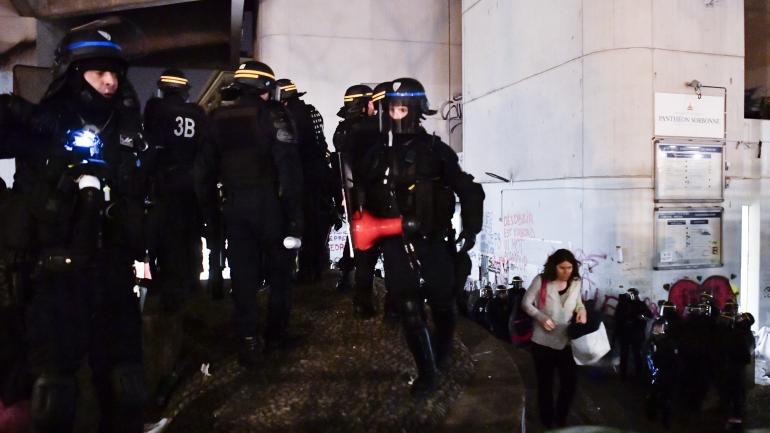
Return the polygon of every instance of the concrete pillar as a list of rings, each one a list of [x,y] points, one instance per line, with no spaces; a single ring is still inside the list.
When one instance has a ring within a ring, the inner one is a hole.
[[[280,78],[289,78],[295,81],[300,91],[307,91],[304,99],[318,108],[324,118],[327,141],[330,145],[333,132],[339,120],[336,116],[345,90],[350,85],[361,83],[373,84],[406,76],[417,78],[425,85],[431,106],[436,107],[460,91],[460,41],[460,0],[426,0],[422,1],[398,0],[384,2],[372,0],[349,1],[343,0],[316,1],[312,0],[259,0],[256,50],[257,58],[269,64]],[[436,132],[448,141],[446,122],[435,116],[426,121],[426,130]],[[456,137],[452,137],[457,150],[461,146]]]
[[[571,248],[585,264],[581,269],[586,295],[604,301],[604,295],[635,287],[653,302],[666,297],[661,284],[683,277],[740,274],[740,206],[752,200],[758,176],[742,162],[750,149],[734,146],[743,134],[744,40],[743,1],[659,0],[564,0],[524,1],[465,0],[462,9],[463,35],[464,159],[467,170],[487,182],[486,225],[479,252],[491,258],[493,268],[508,277],[518,274],[529,280],[539,272],[548,254],[558,247]],[[684,83],[693,79],[727,89],[727,160],[736,162],[727,174],[735,179],[725,195],[724,268],[671,271],[653,271],[653,104],[655,92],[692,93]],[[491,172],[513,180],[512,184],[498,182],[483,173]]]

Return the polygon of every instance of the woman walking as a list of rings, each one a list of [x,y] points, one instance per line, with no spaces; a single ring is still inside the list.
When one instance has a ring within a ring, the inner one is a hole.
[[[522,304],[524,311],[535,319],[535,324],[532,339],[532,353],[537,377],[538,401],[541,422],[545,428],[565,426],[568,413],[576,388],[576,368],[567,334],[567,327],[574,315],[577,323],[586,323],[586,312],[581,297],[581,282],[579,274],[580,264],[569,250],[559,249],[549,256],[544,266],[543,273],[534,278],[523,299]],[[554,374],[559,374],[559,390],[555,408],[553,402]]]

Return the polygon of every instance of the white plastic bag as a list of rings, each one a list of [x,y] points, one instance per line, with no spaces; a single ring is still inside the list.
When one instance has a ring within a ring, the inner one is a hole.
[[[577,365],[589,365],[597,363],[602,357],[610,351],[610,343],[605,328],[604,323],[601,323],[598,329],[593,332],[572,340],[571,343],[573,357]]]

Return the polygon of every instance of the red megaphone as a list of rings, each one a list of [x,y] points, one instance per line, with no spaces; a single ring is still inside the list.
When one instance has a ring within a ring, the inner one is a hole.
[[[387,218],[377,218],[364,210],[363,212],[357,211],[354,214],[352,220],[352,227],[353,245],[355,249],[362,250],[367,250],[371,248],[378,239],[389,236],[400,235],[403,233],[403,217]]]

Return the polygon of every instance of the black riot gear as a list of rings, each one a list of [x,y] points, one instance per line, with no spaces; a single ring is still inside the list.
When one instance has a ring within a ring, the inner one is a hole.
[[[159,93],[158,96],[162,97],[168,94],[175,93],[179,93],[185,101],[189,96],[188,94],[191,87],[186,76],[182,71],[175,69],[164,70],[158,80],[157,85]]]
[[[174,70],[165,70],[157,83],[164,97],[150,99],[146,105],[144,114],[145,134],[156,154],[154,167],[152,167],[152,208],[148,214],[148,247],[153,275],[162,296],[164,307],[169,311],[175,311],[182,307],[186,298],[197,289],[201,265],[201,250],[200,241],[202,225],[202,218],[198,209],[194,186],[193,167],[196,156],[201,150],[207,131],[207,118],[202,108],[196,104],[185,102],[186,95],[190,87],[182,72]]]
[[[641,377],[644,372],[642,358],[642,347],[645,337],[646,318],[652,318],[652,313],[645,303],[639,297],[639,291],[635,288],[631,288],[625,293],[620,294],[615,314],[616,324],[616,335],[619,341],[620,353],[620,373],[623,378],[627,376],[629,354],[632,358],[634,363],[634,371],[637,377]]]
[[[371,149],[382,144],[383,140],[379,128],[377,118],[371,116],[367,109],[373,91],[366,85],[353,85],[348,88],[343,97],[343,104],[337,115],[343,118],[335,130],[333,141],[336,152],[331,160],[339,179],[338,190],[344,190],[347,216],[349,221],[354,212],[363,210],[364,199],[363,176],[362,170],[365,157]],[[355,291],[353,296],[354,308],[359,316],[365,318],[373,316],[375,311],[372,295],[372,289],[375,267],[380,254],[379,248],[374,248],[364,251],[356,251],[353,258],[351,242],[347,242],[343,257],[337,264],[341,272],[337,286],[339,291],[348,291],[352,280],[351,275],[355,269]],[[384,100],[384,90],[380,96]]]
[[[280,100],[290,115],[296,128],[297,138],[297,147],[302,167],[304,183],[303,190],[303,205],[305,226],[303,244],[299,252],[299,263],[298,280],[305,282],[315,281],[320,278],[321,270],[326,267],[325,250],[330,229],[333,223],[338,217],[333,184],[332,180],[334,176],[327,157],[327,146],[323,129],[323,118],[314,106],[300,99],[295,86],[288,80],[284,80],[286,91],[281,91]]]
[[[244,91],[256,89],[257,93],[269,92],[274,88],[276,80],[273,70],[267,64],[257,61],[247,61],[240,65],[234,74],[234,82],[240,85]]]
[[[357,117],[361,117],[366,109],[367,105],[371,100],[372,94],[372,89],[368,86],[362,84],[358,84],[349,87],[346,91],[343,98],[343,105],[338,111],[337,116],[346,119],[351,119]]]
[[[373,90],[371,100],[374,106],[376,116],[378,120],[378,130],[382,133],[388,132],[390,128],[390,121],[388,105],[389,101],[387,94],[392,92],[392,82],[389,81],[378,84]]]
[[[400,78],[391,83],[392,88],[386,94],[388,101],[389,107],[400,106],[405,106],[409,110],[405,117],[401,119],[394,119],[391,117],[393,132],[397,134],[404,134],[415,133],[425,115],[432,115],[437,112],[429,108],[428,100],[424,88],[420,82],[412,78]]]
[[[392,146],[377,146],[369,151],[363,163],[363,178],[361,182],[365,192],[364,208],[377,217],[401,216],[405,220],[414,222],[418,229],[411,233],[381,238],[377,243],[384,255],[386,287],[391,291],[400,306],[401,320],[409,348],[415,358],[419,376],[412,386],[412,392],[420,393],[432,390],[435,365],[448,367],[456,318],[454,278],[464,279],[468,276],[455,273],[458,255],[455,245],[455,235],[451,222],[456,203],[455,194],[460,198],[463,238],[467,245],[472,245],[476,235],[481,230],[484,193],[481,185],[473,181],[473,177],[460,169],[457,156],[449,146],[420,127],[419,122],[422,114],[429,114],[424,89],[415,79],[395,80],[391,93],[386,91],[387,103],[407,105],[413,115],[411,126],[393,125],[395,135]],[[428,298],[436,328],[429,338],[430,344],[424,344],[426,327],[421,300]],[[373,99],[378,96],[375,88]]]
[[[288,79],[280,79],[275,82],[276,92],[276,101],[286,101],[290,99],[302,97],[307,92],[298,92],[296,84],[292,80]]]
[[[247,367],[253,366],[256,358],[257,301],[254,295],[254,285],[265,270],[271,281],[265,337],[266,347],[274,347],[286,341],[290,309],[292,274],[296,253],[284,247],[284,237],[301,237],[303,228],[302,191],[303,175],[298,154],[294,125],[285,108],[276,101],[265,101],[254,92],[244,92],[236,99],[234,104],[218,108],[211,115],[211,141],[204,144],[203,151],[196,160],[196,191],[205,215],[211,207],[217,206],[216,185],[221,181],[225,196],[223,211],[228,243],[228,257],[232,275],[233,319],[236,335],[242,340],[238,360]],[[236,80],[246,80],[263,91],[272,83],[272,72],[266,65],[247,61],[236,74]],[[260,258],[264,258],[265,269],[259,268]]]
[[[36,432],[71,431],[74,406],[71,400],[76,391],[74,378],[87,352],[98,401],[102,402],[100,422],[104,431],[142,432],[141,404],[143,384],[137,381],[135,404],[121,409],[111,375],[122,365],[130,365],[136,372],[142,369],[141,323],[138,304],[132,290],[134,284],[133,261],[144,256],[143,227],[146,148],[143,140],[138,102],[132,87],[125,79],[125,64],[119,47],[105,31],[82,30],[69,33],[60,45],[57,55],[57,75],[40,104],[31,108],[27,121],[22,122],[10,139],[22,142],[27,150],[17,155],[12,209],[8,210],[4,236],[15,257],[24,257],[29,294],[25,301],[28,369],[34,377],[32,423]],[[102,93],[86,81],[84,75],[88,71],[108,71],[116,75],[115,92]]]

